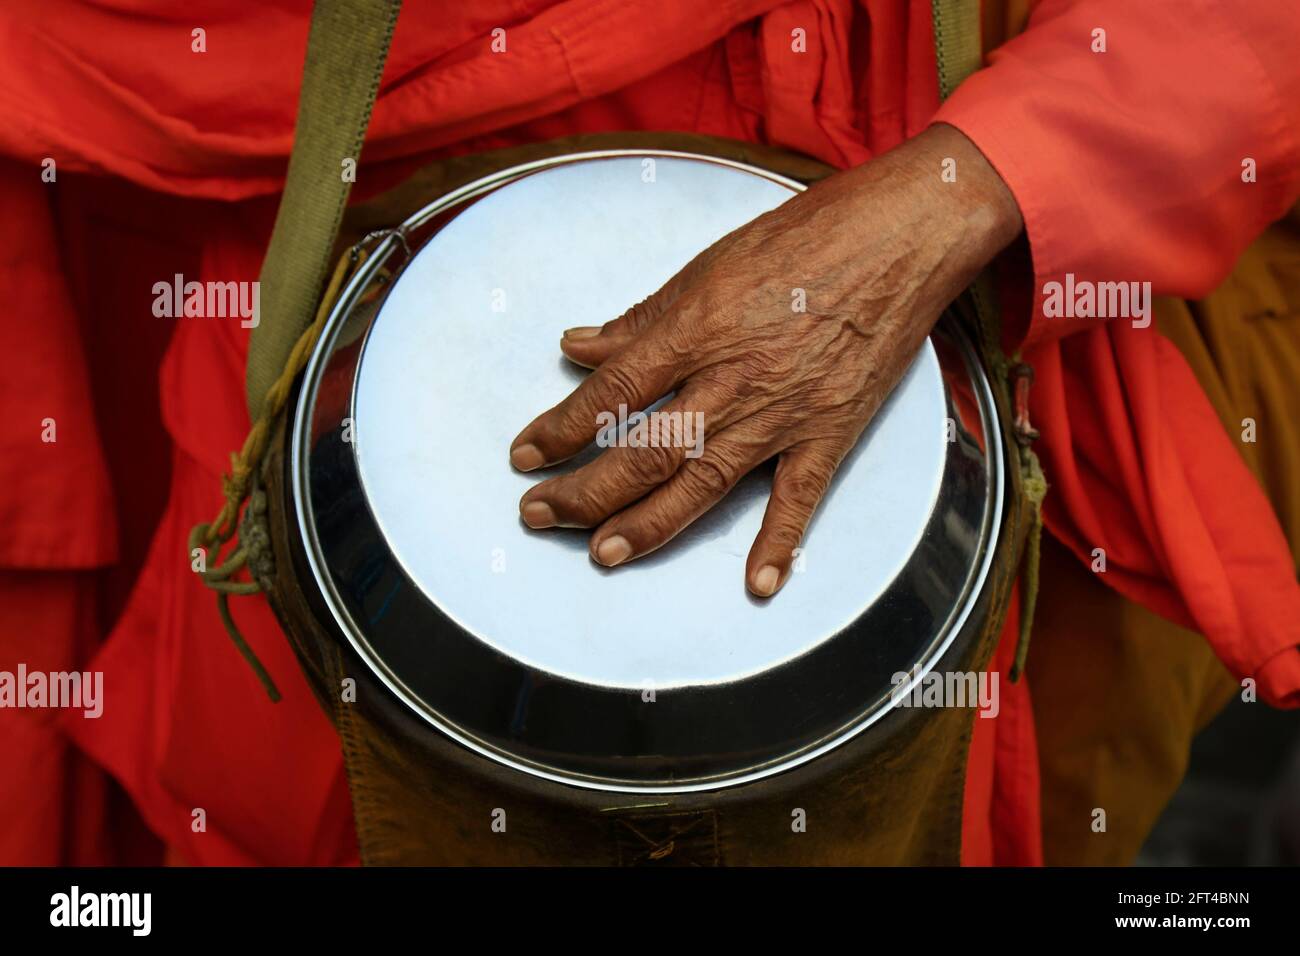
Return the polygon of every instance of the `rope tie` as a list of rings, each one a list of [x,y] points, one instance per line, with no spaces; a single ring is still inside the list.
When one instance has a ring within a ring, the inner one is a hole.
[[[1013,428],[1018,447],[1024,504],[1028,511],[1029,526],[1026,537],[1022,569],[1022,596],[1017,643],[1009,677],[1013,683],[1018,681],[1026,664],[1040,581],[1041,536],[1043,527],[1042,506],[1048,487],[1040,462],[1031,445],[1039,434],[1029,421],[1029,387],[1033,380],[1033,370],[1028,364],[1017,361],[1010,368],[1013,396]]]
[[[312,353],[346,278],[357,270],[369,255],[360,243],[340,257],[311,323],[296,341],[283,371],[269,388],[258,419],[253,424],[239,452],[231,454],[230,472],[222,476],[223,506],[211,522],[196,524],[189,533],[187,547],[192,563],[200,554],[205,564],[195,570],[202,582],[216,593],[218,609],[223,625],[235,646],[253,670],[272,702],[282,699],[276,685],[235,624],[229,608],[230,595],[252,595],[269,589],[275,571],[269,533],[265,523],[268,504],[258,478],[276,421],[286,405],[294,383]],[[237,535],[236,547],[222,561],[220,552]],[[248,579],[239,580],[235,576],[247,567]]]

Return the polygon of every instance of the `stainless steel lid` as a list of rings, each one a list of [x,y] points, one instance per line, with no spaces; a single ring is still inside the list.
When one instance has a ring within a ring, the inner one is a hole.
[[[843,465],[806,538],[797,572],[775,599],[757,600],[744,589],[743,568],[765,507],[771,467],[750,474],[720,505],[655,555],[610,571],[588,559],[586,531],[529,531],[518,518],[518,498],[537,479],[509,467],[508,443],[537,413],[561,400],[586,373],[563,359],[557,345],[563,328],[600,324],[649,295],[706,245],[793,195],[801,185],[744,165],[684,154],[618,150],[538,162],[474,183],[418,211],[403,227],[419,246],[409,257],[396,237],[386,239],[340,298],[306,373],[294,423],[291,465],[299,522],[309,565],[337,627],[394,693],[440,731],[493,759],[530,773],[601,789],[680,791],[731,785],[803,763],[861,731],[888,711],[895,672],[925,673],[969,623],[985,580],[1001,515],[1003,457],[988,390],[968,343],[954,329],[935,334]],[[382,269],[396,276],[377,294],[362,295]]]

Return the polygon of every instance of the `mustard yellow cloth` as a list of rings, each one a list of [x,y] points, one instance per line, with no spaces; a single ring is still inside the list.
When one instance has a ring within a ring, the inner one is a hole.
[[[1034,643],[1028,666],[1039,743],[1045,861],[1049,866],[1130,864],[1185,773],[1192,737],[1241,689],[1215,657],[1204,639],[1119,596],[1055,540],[1044,539]],[[1300,216],[1293,215],[1269,229],[1244,255],[1231,276],[1207,299],[1197,302],[1166,299],[1156,301],[1157,326],[1186,356],[1227,430],[1268,495],[1300,564]],[[1105,810],[1105,832],[1094,830],[1095,810]],[[1243,440],[1246,418],[1254,421],[1254,442]]]

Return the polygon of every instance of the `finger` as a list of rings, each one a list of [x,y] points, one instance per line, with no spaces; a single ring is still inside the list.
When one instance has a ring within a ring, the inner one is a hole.
[[[760,597],[769,597],[782,587],[788,578],[794,557],[813,514],[824,496],[843,454],[824,445],[798,445],[782,454],[775,472],[771,494],[761,528],[747,559],[746,582],[750,591]]]
[[[560,527],[593,527],[644,496],[671,478],[683,464],[703,451],[704,423],[712,419],[714,410],[707,392],[687,386],[671,401],[648,415],[644,435],[639,445],[623,444],[608,449],[594,460],[573,472],[550,479],[534,486],[520,500],[520,509],[524,522],[533,528]]]
[[[643,330],[662,315],[672,300],[662,295],[662,291],[635,305],[620,316],[602,326],[579,327],[566,330],[560,344],[563,354],[576,364],[589,368],[595,368],[632,342]]]
[[[764,443],[758,439],[759,430],[746,423],[709,438],[699,458],[686,458],[671,478],[643,499],[610,518],[591,536],[590,551],[593,559],[604,566],[614,566],[643,556],[663,546],[724,497],[742,477],[763,461],[767,454]]]
[[[561,341],[561,351],[572,361],[587,368],[595,368],[626,346],[647,328],[665,314],[696,274],[699,256],[680,270],[657,291],[616,318],[600,326],[577,327],[566,330]]]
[[[563,461],[585,448],[597,434],[618,418],[620,406],[624,406],[628,413],[645,409],[677,386],[677,358],[668,350],[659,348],[656,342],[643,339],[594,371],[564,400],[535,419],[516,437],[511,446],[511,462],[518,470],[527,471]]]

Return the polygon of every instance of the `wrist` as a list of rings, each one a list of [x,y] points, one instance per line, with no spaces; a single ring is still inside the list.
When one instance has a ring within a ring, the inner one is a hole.
[[[1014,240],[1023,228],[1023,220],[1017,203],[1008,186],[974,143],[955,127],[937,122],[912,140],[919,154],[914,158],[921,168],[933,171],[932,192],[939,207],[959,225],[966,238],[965,252],[976,271],[984,267]]]
[[[936,123],[867,167],[878,164],[876,188],[885,188],[904,209],[904,220],[917,242],[929,251],[921,258],[934,264],[924,283],[936,313],[958,296],[1023,230],[1023,218],[1009,187],[972,141],[955,127]]]

